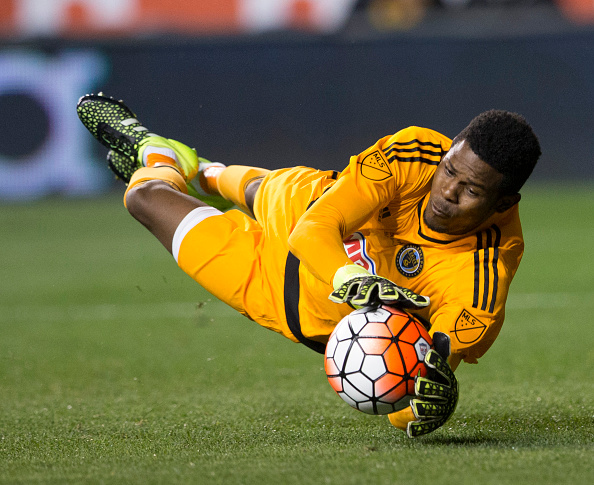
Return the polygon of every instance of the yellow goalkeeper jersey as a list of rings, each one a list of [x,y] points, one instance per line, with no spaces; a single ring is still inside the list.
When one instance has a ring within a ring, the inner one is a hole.
[[[296,257],[287,261],[285,281],[285,301],[289,326],[297,339],[319,351],[340,318],[352,311],[348,304],[338,305],[328,301],[333,275],[339,267],[353,262],[414,292],[430,297],[431,305],[417,314],[431,324],[431,332],[442,331],[450,336],[454,363],[460,359],[473,363],[486,352],[497,336],[503,323],[508,290],[523,253],[523,240],[517,205],[503,213],[496,213],[480,227],[465,235],[453,236],[434,232],[424,224],[423,216],[436,167],[450,147],[450,139],[432,130],[416,127],[410,127],[384,138],[358,155],[351,157],[348,167],[338,175],[336,182],[315,201],[297,222],[289,238],[289,248]],[[292,286],[291,281],[300,283]]]
[[[432,304],[417,315],[431,324],[430,334],[438,330],[450,335],[452,346],[451,364],[455,366],[461,359],[471,363],[484,354],[498,335],[503,321],[508,290],[523,253],[523,241],[517,205],[502,213],[497,213],[471,233],[457,236],[435,233],[424,224],[423,217],[435,169],[452,144],[450,139],[430,129],[409,127],[378,142],[352,159],[343,173],[323,172],[304,167],[272,171],[264,179],[257,193],[254,205],[255,220],[236,209],[204,219],[201,215],[184,222],[176,257],[181,268],[215,296],[258,323],[322,353],[329,336],[338,322],[353,309],[349,305],[332,303],[328,297],[333,290],[331,282],[337,269],[352,262],[429,298]]]

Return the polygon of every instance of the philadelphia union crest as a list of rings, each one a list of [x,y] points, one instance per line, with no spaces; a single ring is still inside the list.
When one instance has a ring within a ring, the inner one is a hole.
[[[396,256],[396,266],[399,272],[406,277],[415,277],[423,270],[424,258],[422,250],[420,246],[410,244],[402,247],[398,252]]]

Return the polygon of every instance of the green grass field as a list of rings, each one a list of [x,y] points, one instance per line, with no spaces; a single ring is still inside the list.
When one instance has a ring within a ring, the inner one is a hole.
[[[376,484],[589,483],[594,482],[594,318],[594,186],[531,185],[525,190],[522,210],[527,251],[509,297],[506,323],[497,342],[477,366],[463,365],[457,370],[462,392],[457,412],[444,428],[426,437],[412,441],[389,425],[385,417],[370,417],[349,408],[326,383],[321,356],[257,326],[216,301],[178,269],[170,255],[124,211],[120,195],[98,200],[48,200],[29,205],[0,205],[0,483],[60,483]]]

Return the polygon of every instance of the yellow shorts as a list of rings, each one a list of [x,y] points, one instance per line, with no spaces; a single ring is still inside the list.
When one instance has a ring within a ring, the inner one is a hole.
[[[188,214],[176,231],[173,242],[173,253],[179,265],[186,273],[217,298],[259,324],[277,332],[296,342],[300,341],[307,344],[291,322],[295,317],[295,309],[286,308],[291,305],[285,275],[286,266],[296,263],[289,253],[287,240],[299,218],[321,194],[335,182],[337,172],[321,171],[303,167],[272,171],[264,178],[256,196],[254,207],[255,220],[235,209],[224,213],[209,207],[198,208]],[[323,352],[323,347],[314,343],[315,350]]]

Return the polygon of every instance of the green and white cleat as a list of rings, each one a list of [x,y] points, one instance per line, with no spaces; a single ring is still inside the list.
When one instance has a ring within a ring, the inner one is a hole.
[[[181,170],[182,174],[187,182],[191,181],[197,175],[199,167],[199,159],[196,150],[178,141],[155,135],[143,139],[140,143],[138,154],[138,158],[143,165],[147,165],[146,160],[145,152],[153,152],[162,150],[172,155],[176,163]],[[150,151],[146,149],[150,147]]]
[[[132,157],[123,155],[113,150],[109,150],[107,157],[108,167],[117,177],[127,183],[129,182],[132,175],[137,169],[143,167],[140,163]]]
[[[143,165],[143,152],[148,146],[174,151],[175,159],[186,181],[192,180],[198,172],[198,158],[195,150],[177,141],[164,138],[151,132],[139,122],[136,116],[122,101],[98,93],[85,95],[80,98],[77,105],[77,113],[82,123],[98,141],[111,150],[108,156],[108,163],[110,168],[116,175],[127,183],[134,172]]]
[[[143,165],[138,156],[140,144],[143,140],[151,136],[156,136],[147,129],[136,119],[136,115],[120,100],[100,94],[88,94],[80,98],[77,104],[77,113],[82,123],[97,140],[105,146],[111,149],[108,159],[109,166],[116,175],[127,183],[134,172]]]

